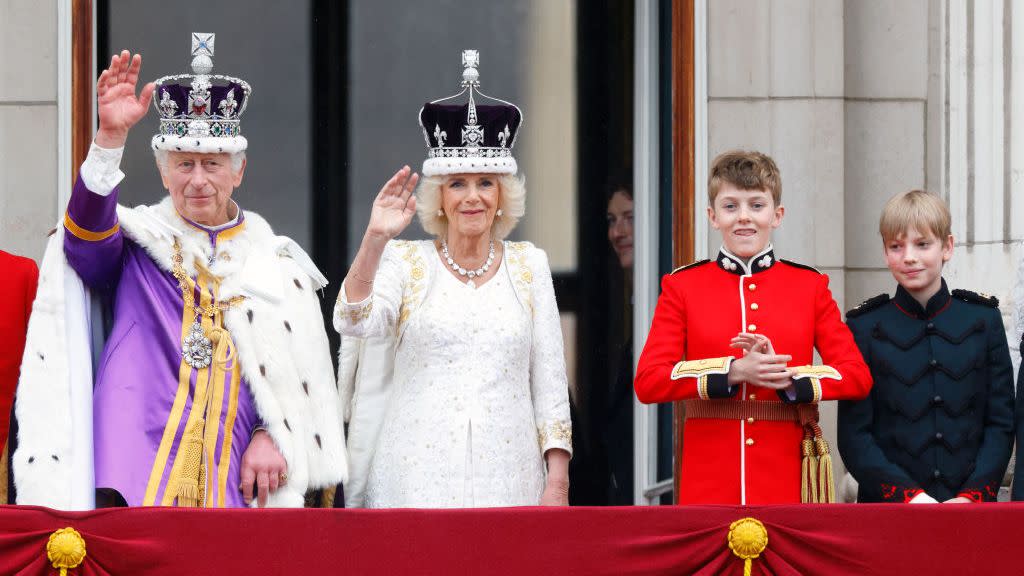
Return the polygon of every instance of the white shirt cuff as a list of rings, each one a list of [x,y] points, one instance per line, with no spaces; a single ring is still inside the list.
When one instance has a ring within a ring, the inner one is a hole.
[[[92,192],[104,196],[108,196],[124,177],[124,173],[118,168],[125,148],[106,149],[99,146],[93,141],[87,156],[80,169],[80,176],[84,184]]]
[[[911,499],[908,503],[913,504],[935,504],[939,502],[925,492],[921,492],[916,496]]]
[[[787,396],[788,400],[792,402],[796,400],[796,392],[795,383],[791,383],[788,387],[784,388],[783,391]]]

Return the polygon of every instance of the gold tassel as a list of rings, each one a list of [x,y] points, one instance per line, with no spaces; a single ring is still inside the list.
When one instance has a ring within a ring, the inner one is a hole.
[[[187,478],[183,478],[178,482],[177,499],[177,504],[181,507],[199,507],[198,483],[195,479]]]
[[[184,450],[181,476],[178,481],[177,492],[177,505],[184,507],[197,507],[202,505],[205,494],[204,470],[202,454],[203,448],[202,433],[206,422],[202,417],[194,422],[192,427],[186,433],[181,444]]]
[[[805,438],[801,444],[802,455],[801,474],[801,502],[806,503],[813,503],[817,501],[818,492],[817,481],[817,459],[814,453],[814,444],[810,438]]]
[[[193,410],[202,410],[203,416],[198,418],[184,436],[181,444],[185,449],[183,466],[177,489],[177,505],[183,507],[204,507],[207,497],[206,468],[203,455],[206,445],[204,434],[212,431],[215,442],[216,427],[211,431],[206,430],[206,423],[210,415],[211,406],[209,400],[209,382],[200,389],[198,381],[203,380],[203,369],[198,378]],[[215,326],[207,335],[215,346],[212,365],[209,370],[210,378],[219,378],[218,382],[223,380],[223,367],[234,358],[232,342],[226,330]]]
[[[819,470],[818,487],[820,491],[820,496],[818,501],[821,503],[835,503],[835,498],[834,483],[832,461],[828,444],[824,438],[820,436],[815,439],[815,446],[818,458],[819,466]]]

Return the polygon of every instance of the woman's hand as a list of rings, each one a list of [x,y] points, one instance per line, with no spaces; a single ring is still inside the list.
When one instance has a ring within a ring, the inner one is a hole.
[[[969,504],[973,502],[965,497],[959,496],[947,500],[942,503],[957,504]]]
[[[411,172],[409,167],[405,166],[396,173],[382,188],[373,203],[365,239],[382,245],[399,235],[410,223],[416,211],[416,197],[412,194],[419,179],[419,175]]]
[[[540,506],[568,506],[569,482],[567,478],[563,479],[554,479],[549,476],[540,502]]]
[[[154,93],[155,83],[147,83],[137,98],[135,93],[141,66],[141,56],[137,53],[132,57],[126,49],[118,55],[112,56],[110,66],[102,72],[97,82],[97,112],[99,123],[95,141],[98,146],[105,148],[119,148],[124,146],[128,132],[146,113]]]
[[[547,466],[547,479],[545,488],[541,498],[540,505],[545,506],[568,506],[569,483],[568,466],[570,456],[567,451],[557,448],[553,448],[544,453]]]
[[[740,333],[730,342],[730,347],[744,349],[744,356],[732,362],[728,376],[729,385],[737,385],[743,382],[777,390],[784,389],[792,385],[792,373],[788,370],[787,365],[793,358],[789,355],[782,355],[776,354],[770,340],[765,336],[746,333]]]

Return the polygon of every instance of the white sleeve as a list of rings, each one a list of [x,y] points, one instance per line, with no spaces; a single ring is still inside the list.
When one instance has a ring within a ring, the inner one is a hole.
[[[341,286],[334,310],[333,321],[335,328],[341,335],[362,338],[384,336],[393,332],[396,325],[402,301],[404,283],[405,267],[398,249],[393,242],[389,242],[385,248],[375,277],[371,294],[360,302],[349,302],[346,293],[344,281]]]
[[[917,495],[911,499],[908,503],[913,504],[934,504],[939,502],[925,492],[922,492]]]
[[[531,293],[533,320],[533,335],[530,374],[532,399],[540,446],[543,453],[556,448],[572,453],[572,429],[569,406],[568,387],[561,322],[554,293],[552,278],[546,254],[542,250],[531,247],[527,259],[533,279]]]
[[[80,176],[84,185],[92,192],[102,196],[108,196],[124,177],[124,173],[118,168],[123,154],[124,147],[110,149],[102,148],[93,142],[87,156],[80,169]]]

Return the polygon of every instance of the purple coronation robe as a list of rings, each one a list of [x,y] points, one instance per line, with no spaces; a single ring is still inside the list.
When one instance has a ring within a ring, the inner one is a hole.
[[[182,341],[196,317],[194,310],[186,310],[178,279],[158,266],[144,248],[123,233],[116,214],[117,188],[108,197],[91,192],[79,177],[72,192],[65,222],[65,254],[70,265],[90,289],[112,296],[113,324],[96,373],[94,392],[94,438],[96,487],[116,489],[130,505],[181,505],[189,502],[182,494],[197,494],[206,507],[245,507],[240,490],[240,461],[255,428],[261,423],[247,382],[242,377],[232,341],[227,339],[219,361],[204,369],[191,368],[182,358]],[[188,283],[197,304],[217,302],[218,279],[202,271]],[[218,241],[246,232],[242,211],[234,225],[214,231],[182,218],[182,224],[207,232],[215,255]],[[221,315],[203,319],[203,329],[223,328]],[[202,407],[192,405],[197,395],[205,400]],[[191,452],[188,445],[186,430],[192,431]]]

